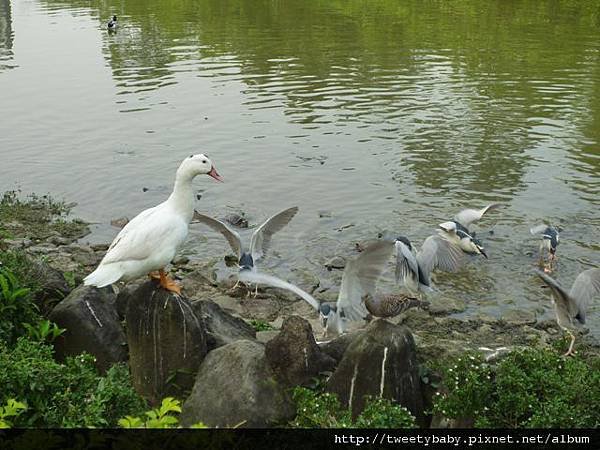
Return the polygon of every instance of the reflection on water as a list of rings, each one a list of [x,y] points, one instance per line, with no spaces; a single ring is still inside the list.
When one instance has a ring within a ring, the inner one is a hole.
[[[0,72],[13,67],[12,62],[13,33],[12,29],[11,10],[10,0],[0,0]]]
[[[163,199],[170,188],[173,171],[181,157],[199,149],[212,155],[228,182],[217,186],[203,179],[197,184],[205,191],[199,206],[218,216],[242,207],[256,223],[275,211],[297,203],[302,212],[279,239],[279,257],[270,263],[293,280],[298,270],[309,269],[331,279],[318,265],[334,252],[348,252],[353,242],[387,228],[410,236],[417,244],[460,208],[499,200],[507,205],[479,227],[492,259],[478,262],[459,276],[438,279],[444,293],[469,300],[470,311],[497,312],[519,306],[546,312],[550,305],[529,273],[538,244],[528,234],[528,227],[544,219],[564,226],[559,277],[569,284],[579,270],[598,264],[600,185],[600,1],[480,1],[293,0],[128,0],[96,2],[73,0],[14,3],[19,70],[0,78],[10,115],[0,126],[1,153],[10,147],[12,156],[0,171],[1,189],[19,183],[27,190],[48,190],[80,202],[78,213],[103,224],[120,215],[129,215]],[[218,255],[225,247],[218,236],[196,229],[185,252]],[[0,0],[0,65],[12,39],[10,4]],[[105,24],[112,14],[119,15],[120,28],[116,34],[107,34]],[[98,226],[96,240],[107,240],[115,233],[109,226]]]

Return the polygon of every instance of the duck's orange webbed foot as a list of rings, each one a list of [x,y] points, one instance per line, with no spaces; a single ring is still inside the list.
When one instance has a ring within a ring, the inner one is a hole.
[[[178,295],[181,295],[181,288],[178,283],[177,283],[172,279],[161,269],[159,272],[159,282],[161,287],[170,292],[174,292]]]

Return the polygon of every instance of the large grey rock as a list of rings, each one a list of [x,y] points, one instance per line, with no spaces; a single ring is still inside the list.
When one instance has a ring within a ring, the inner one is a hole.
[[[423,425],[424,417],[423,397],[413,337],[406,327],[392,324],[384,320],[376,320],[367,327],[365,331],[348,346],[336,370],[328,381],[326,389],[337,394],[342,404],[348,406],[351,410],[354,418],[363,410],[366,401],[365,396],[382,397],[393,400],[408,408],[417,419],[418,424]]]
[[[362,334],[365,330],[360,330],[349,333],[346,333],[339,336],[334,339],[319,344],[319,346],[323,352],[339,362],[343,357],[346,350],[352,342]]]
[[[195,313],[188,300],[168,292],[158,286],[152,281],[146,281],[134,292],[128,302],[125,315],[132,377],[134,388],[152,404],[157,404],[166,396],[181,397],[185,391],[191,388],[196,373],[207,352],[205,332],[200,318]]]
[[[298,316],[290,316],[283,322],[281,331],[277,336],[266,343],[265,350],[267,361],[273,370],[277,379],[284,385],[289,386],[306,385],[321,372],[333,370],[336,362],[333,358],[322,352],[315,341],[311,325],[304,319]]]
[[[212,301],[199,300],[192,302],[192,306],[197,316],[203,320],[207,334],[207,343],[209,351],[215,348],[243,339],[250,340],[256,339],[256,333],[255,329],[242,319],[231,315],[221,309],[221,307]]]
[[[95,356],[97,367],[104,372],[115,363],[127,360],[126,343],[126,338],[114,306],[115,296],[110,288],[99,289],[88,286],[80,286],[72,292],[54,308],[48,318],[66,331],[54,341],[57,359],[64,359],[64,357],[78,355],[85,351]]]
[[[264,346],[258,342],[242,340],[224,346],[210,352],[200,367],[192,392],[183,405],[181,421],[185,427],[201,421],[209,426],[230,427],[234,426],[249,427],[267,427],[285,422],[294,417],[295,412],[287,392],[276,381],[273,373],[266,361]]]

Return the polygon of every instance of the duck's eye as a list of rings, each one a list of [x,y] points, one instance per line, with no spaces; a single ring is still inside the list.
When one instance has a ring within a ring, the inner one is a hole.
[[[207,163],[207,160],[203,160],[202,163],[205,164]]]

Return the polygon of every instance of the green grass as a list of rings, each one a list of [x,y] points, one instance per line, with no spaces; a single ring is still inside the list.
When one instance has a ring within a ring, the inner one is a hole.
[[[265,331],[274,330],[275,328],[267,322],[259,319],[253,319],[249,321],[250,325],[254,328],[254,330],[258,332],[261,331]]]
[[[69,205],[64,202],[55,200],[48,195],[39,196],[32,193],[23,200],[17,191],[6,191],[0,198],[0,238],[9,239],[18,237],[36,239],[44,239],[56,233],[64,237],[74,239],[81,237],[89,232],[87,224],[79,220],[69,220],[68,216],[73,205]]]

